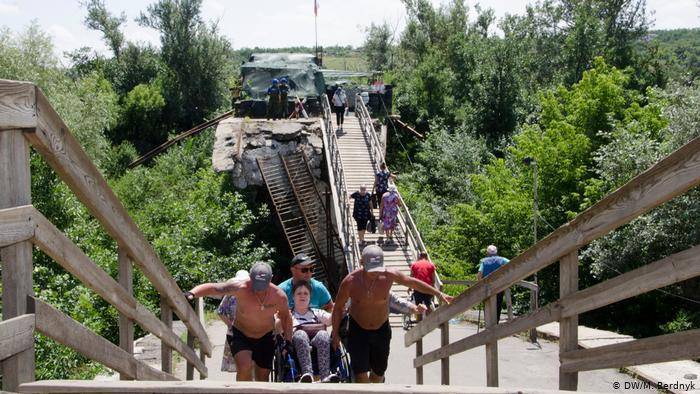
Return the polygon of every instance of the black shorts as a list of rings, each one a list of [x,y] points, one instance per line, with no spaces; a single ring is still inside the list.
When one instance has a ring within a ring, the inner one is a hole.
[[[275,349],[275,342],[271,331],[257,339],[248,337],[235,327],[232,327],[232,335],[227,335],[227,340],[231,350],[231,354],[234,356],[241,351],[252,351],[252,359],[259,368],[272,369],[273,363],[273,357]]]
[[[388,319],[380,328],[373,330],[367,330],[359,326],[351,316],[349,322],[347,346],[350,356],[352,369],[354,374],[364,373],[370,371],[379,376],[383,376],[387,368],[392,333]]]
[[[432,303],[433,295],[423,293],[416,291],[414,291],[413,295],[414,301],[416,305],[421,304],[425,305],[427,307],[431,307]]]
[[[356,218],[355,219],[357,226],[357,231],[365,231],[367,228],[369,219],[364,219],[364,220]]]

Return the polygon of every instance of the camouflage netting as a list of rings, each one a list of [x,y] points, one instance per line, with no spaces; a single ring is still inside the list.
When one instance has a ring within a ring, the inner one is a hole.
[[[243,78],[243,90],[250,98],[264,100],[267,96],[267,90],[273,78],[287,77],[290,85],[289,96],[295,96],[304,97],[321,95],[325,90],[325,82],[323,74],[320,69],[314,62],[314,56],[309,54],[274,53],[252,54],[249,62],[244,63],[241,67],[241,74]]]

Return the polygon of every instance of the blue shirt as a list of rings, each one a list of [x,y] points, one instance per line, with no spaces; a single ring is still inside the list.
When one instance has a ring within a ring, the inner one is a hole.
[[[479,272],[482,272],[482,276],[486,277],[494,271],[509,262],[509,260],[503,257],[495,255],[497,256],[491,256],[481,259],[479,265]]]
[[[323,283],[312,278],[310,282],[312,288],[309,308],[315,308],[320,309],[330,302],[331,302],[331,296]],[[288,300],[288,305],[291,310],[294,306],[294,301],[292,289],[293,287],[291,277],[278,285],[278,287],[286,293]]]

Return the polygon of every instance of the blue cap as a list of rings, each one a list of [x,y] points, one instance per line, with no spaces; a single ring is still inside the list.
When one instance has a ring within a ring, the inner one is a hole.
[[[280,81],[285,83],[288,82],[287,78],[283,77]]]
[[[272,78],[272,84],[276,84],[278,83],[278,79],[274,78],[273,80]]]

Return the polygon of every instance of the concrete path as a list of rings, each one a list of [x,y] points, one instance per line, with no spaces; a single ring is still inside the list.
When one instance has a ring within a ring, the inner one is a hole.
[[[690,360],[683,360],[669,362],[632,366],[626,368],[631,374],[654,384],[661,382],[667,386],[669,392],[678,394],[689,392],[675,387],[697,387],[693,392],[700,393],[700,363]],[[579,347],[586,349],[630,341],[636,339],[630,336],[583,326],[579,326]],[[554,322],[537,327],[538,335],[555,340],[559,339],[559,322]]]
[[[545,340],[540,340],[540,348],[517,337],[509,337],[498,341],[500,387],[518,389],[528,388],[558,390],[558,344]],[[450,377],[452,385],[469,386],[486,386],[485,359],[484,347],[478,347],[451,357],[450,362]],[[394,328],[386,383],[401,384],[415,384],[415,371],[412,367],[412,361],[415,356],[415,347],[405,348],[403,344],[404,331],[399,328]],[[626,382],[628,387],[634,384],[641,386],[642,382],[611,368],[597,371],[583,372],[579,374],[579,390],[593,392],[631,392],[624,389]],[[476,325],[461,323],[450,326],[450,342],[476,333]],[[424,384],[440,384],[440,361],[424,366]],[[440,332],[436,329],[425,338],[423,348],[424,354],[440,347]],[[634,389],[634,393],[652,393],[656,390],[644,389]],[[620,384],[620,389],[613,388],[615,383]]]
[[[519,389],[527,388],[556,390],[558,386],[558,344],[543,339],[539,348],[517,337],[510,337],[499,341],[499,366],[501,387]],[[451,357],[451,384],[463,386],[486,386],[484,349],[480,347]],[[392,347],[387,374],[387,383],[396,384],[415,384],[415,371],[412,367],[412,361],[415,356],[415,347],[405,348],[403,344],[404,331],[400,328],[393,328]],[[624,390],[625,384],[637,384],[641,386],[641,382],[613,369],[580,373],[579,390],[597,392],[628,392],[632,390]],[[213,357],[206,360],[210,380],[231,382],[235,380],[235,373],[220,372],[226,328],[222,322],[214,321],[206,328],[214,347]],[[462,323],[451,326],[450,337],[452,341],[476,333],[476,326]],[[424,369],[424,384],[440,384],[440,362],[427,365]],[[439,347],[439,331],[435,331],[426,337],[424,344],[424,352]],[[181,360],[175,367],[175,375],[184,380],[185,374],[185,362]],[[656,390],[642,389],[635,389],[634,393],[652,393]],[[615,382],[620,384],[620,390],[612,388]]]

